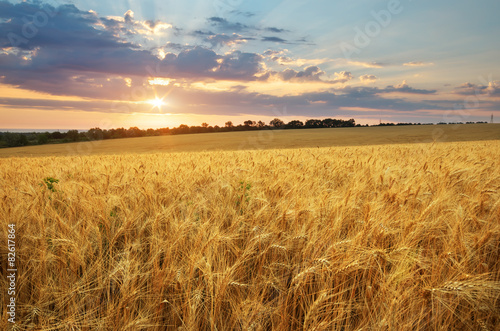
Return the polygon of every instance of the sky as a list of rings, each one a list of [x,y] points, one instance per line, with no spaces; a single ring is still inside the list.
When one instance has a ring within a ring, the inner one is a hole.
[[[375,124],[381,122],[417,122],[421,123],[490,121],[491,114],[500,119],[500,19],[500,2],[496,0],[473,1],[379,0],[160,0],[97,1],[93,0],[8,1],[0,0],[0,129],[75,129],[132,127],[152,128],[207,124],[223,126],[228,120],[236,124],[248,120],[270,122],[274,117],[285,121],[329,118],[352,119],[361,124]]]

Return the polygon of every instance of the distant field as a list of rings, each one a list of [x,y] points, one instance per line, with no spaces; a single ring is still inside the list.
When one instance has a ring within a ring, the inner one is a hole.
[[[472,124],[470,125],[437,125],[415,126],[344,128],[326,129],[280,130],[273,131],[269,130],[256,131],[198,134],[136,138],[53,145],[46,145],[4,149],[0,149],[0,157],[21,156],[62,156],[74,154],[107,154],[200,151],[287,148],[292,148],[375,145],[430,142],[437,141],[444,142],[467,141],[500,140],[500,124]]]
[[[7,302],[7,224],[15,224],[17,330],[437,330],[498,330],[500,311],[500,141],[473,142],[233,151],[18,158],[0,159],[0,269],[0,302]],[[322,138],[324,133],[343,142],[371,143],[426,136],[416,128],[372,128],[367,129],[276,132],[274,141],[287,147],[335,143]],[[147,141],[194,142],[215,148],[217,135],[122,140],[95,146],[103,151],[120,152],[131,143],[138,152],[151,148]],[[485,130],[493,126],[464,127],[463,137],[487,138],[471,129]],[[5,304],[0,309],[0,329],[8,330]],[[236,139],[240,133],[219,135]],[[365,141],[357,136],[365,131]],[[103,148],[115,144],[117,150]],[[224,144],[237,147],[233,140]],[[292,143],[284,137],[295,137]]]

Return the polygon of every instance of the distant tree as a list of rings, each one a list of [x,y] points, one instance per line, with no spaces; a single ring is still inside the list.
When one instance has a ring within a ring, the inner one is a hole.
[[[103,130],[97,127],[95,128],[93,128],[89,129],[86,135],[89,140],[102,140],[103,138]]]
[[[228,128],[233,128],[234,126],[232,122],[230,121],[229,121],[225,123],[225,127]]]
[[[339,125],[340,120],[339,120],[328,118],[322,120],[323,127],[329,128],[338,127]]]
[[[355,121],[354,119],[350,119],[346,121],[345,122],[345,126],[348,127],[354,127],[355,125]]]
[[[293,129],[302,128],[304,126],[303,122],[302,122],[298,120],[293,120],[286,124],[286,128]]]
[[[37,143],[41,145],[42,144],[47,144],[49,139],[49,135],[51,135],[47,132],[43,133],[39,133],[37,136]]]
[[[204,128],[208,128],[209,126],[209,124],[207,123],[202,123],[201,127],[202,126]]]
[[[248,128],[249,127],[254,127],[256,126],[256,122],[251,120],[246,120],[248,121],[244,121],[244,126]]]
[[[203,127],[199,126],[191,126],[189,129],[189,133],[200,133],[204,131],[205,131]]]
[[[177,133],[182,134],[186,134],[190,132],[190,129],[188,125],[182,124],[176,129]]]
[[[112,139],[113,137],[113,131],[111,130],[105,130],[107,129],[103,130],[103,139]]]
[[[55,140],[59,140],[64,138],[63,134],[61,132],[57,131],[50,133],[50,138]]]
[[[79,134],[78,130],[69,130],[66,134],[66,140],[67,138],[70,142],[71,141],[75,142],[79,140]]]
[[[114,138],[124,138],[128,135],[126,135],[127,131],[126,129],[122,127],[122,128],[113,129],[109,130],[111,133],[111,137]]]
[[[168,128],[160,128],[155,131],[160,135],[166,135],[170,134],[170,128],[166,127]]]
[[[262,128],[266,126],[264,122],[262,121],[258,121],[257,123],[257,127],[260,128]]]
[[[130,127],[127,131],[127,137],[140,137],[144,136],[145,132],[137,127]]]
[[[274,118],[276,119],[271,120],[269,124],[273,127],[278,129],[279,128],[280,128],[284,127],[285,123],[281,120],[277,118]]]
[[[14,133],[8,132],[3,135],[3,139],[8,147],[13,147],[24,146],[28,145],[28,140],[27,136],[21,133]]]
[[[323,122],[321,120],[317,119],[309,119],[311,120],[307,120],[305,124],[305,127],[310,128],[322,128],[323,126]]]

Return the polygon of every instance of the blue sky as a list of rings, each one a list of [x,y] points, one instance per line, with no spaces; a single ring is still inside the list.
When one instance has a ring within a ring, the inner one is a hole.
[[[483,1],[479,4],[468,1],[358,1],[354,0],[332,1],[266,1],[230,0],[190,1],[50,1],[0,1],[0,128],[74,128],[138,126],[143,128],[202,124],[221,125],[229,119],[238,124],[248,119],[268,121],[276,116],[285,120],[333,117],[346,119],[353,118],[359,123],[398,122],[485,121],[493,114],[500,116],[500,45],[498,41],[500,1]]]

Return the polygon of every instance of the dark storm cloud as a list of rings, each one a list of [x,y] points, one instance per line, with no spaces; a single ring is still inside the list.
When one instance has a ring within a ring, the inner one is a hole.
[[[170,49],[179,53],[167,53],[161,61],[153,52],[158,52],[159,48],[146,50],[128,41],[122,36],[138,34],[138,29],[153,29],[165,23],[157,21],[147,21],[140,23],[134,20],[132,11],[127,12],[122,20],[98,17],[97,13],[80,11],[74,5],[64,5],[57,8],[47,7],[39,3],[28,3],[12,4],[1,0],[0,23],[0,82],[28,89],[41,91],[57,95],[74,95],[96,97],[113,88],[126,88],[122,80],[127,77],[146,77],[160,73],[167,77],[193,80],[216,79],[232,79],[246,81],[255,80],[254,75],[260,72],[261,55],[252,53],[236,52],[220,55],[206,47],[196,46],[187,46],[169,42],[163,47],[164,51]],[[40,27],[35,35],[17,47],[12,48],[7,35],[16,31],[22,33],[23,18],[46,9],[58,14],[49,19],[45,25]],[[244,42],[249,39],[236,34],[228,36],[215,34],[209,36],[208,42],[218,45]],[[86,76],[86,81],[75,80],[76,76]],[[99,93],[93,92],[97,87],[105,92]],[[154,71],[149,68],[160,68],[160,72]]]
[[[133,45],[115,36],[112,32],[105,30],[97,30],[94,26],[100,23],[100,19],[95,14],[78,10],[74,5],[62,5],[57,8],[44,4],[23,2],[18,4],[12,4],[5,1],[0,1],[0,18],[5,19],[0,25],[0,49],[14,46],[23,49],[30,50],[40,47],[67,48],[121,48],[132,47]],[[29,25],[25,22],[34,22]]]

